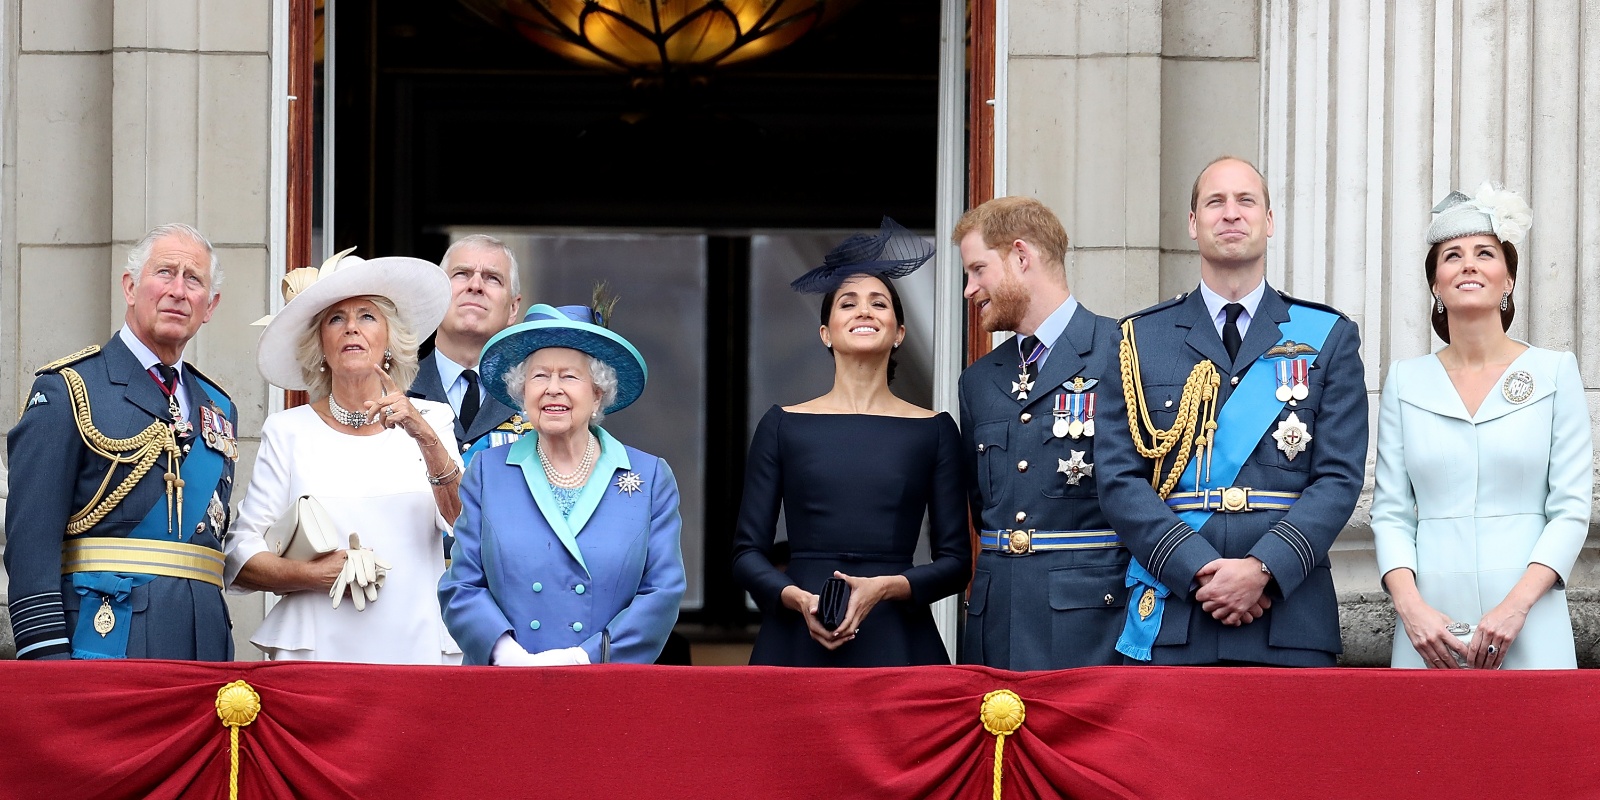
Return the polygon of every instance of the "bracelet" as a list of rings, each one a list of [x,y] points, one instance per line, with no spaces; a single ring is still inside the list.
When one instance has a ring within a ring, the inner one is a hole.
[[[461,469],[459,464],[452,462],[450,468],[436,476],[431,474],[427,476],[428,482],[435,487],[442,486],[455,480],[460,475]]]

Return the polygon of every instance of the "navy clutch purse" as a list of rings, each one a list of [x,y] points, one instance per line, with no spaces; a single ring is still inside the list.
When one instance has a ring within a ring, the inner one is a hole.
[[[819,620],[823,627],[830,631],[836,630],[843,622],[847,612],[850,596],[850,587],[846,581],[837,577],[829,577],[825,583],[819,595],[818,614]]]

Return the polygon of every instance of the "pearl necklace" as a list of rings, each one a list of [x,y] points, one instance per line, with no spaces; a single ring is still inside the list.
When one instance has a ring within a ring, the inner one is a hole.
[[[555,470],[542,447],[542,442],[536,443],[536,450],[547,479],[552,486],[567,489],[578,488],[586,483],[596,455],[597,441],[593,434],[589,434],[583,457],[576,469],[570,473],[561,473]]]
[[[338,405],[331,392],[328,397],[329,409],[331,415],[336,421],[352,428],[359,429],[371,422],[365,413],[346,409]]]

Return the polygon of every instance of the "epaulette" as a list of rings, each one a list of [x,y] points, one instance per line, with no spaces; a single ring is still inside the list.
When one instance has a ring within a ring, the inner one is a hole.
[[[1312,308],[1332,313],[1340,317],[1349,320],[1348,316],[1336,308],[1326,304],[1309,301],[1293,297],[1280,290],[1276,290],[1283,301],[1287,304],[1295,304]]]
[[[55,373],[64,368],[84,360],[100,352],[100,345],[91,345],[69,355],[46,364],[36,370],[35,375],[42,375]]]
[[[1144,309],[1125,316],[1118,321],[1119,325],[1128,321],[1160,311],[1179,304],[1185,300],[1189,293],[1185,292],[1173,298],[1163,301]]]
[[[224,396],[231,400],[231,396],[216,382],[194,367],[192,363],[185,361],[184,364],[186,370],[193,375],[203,381],[208,385],[214,388]]]

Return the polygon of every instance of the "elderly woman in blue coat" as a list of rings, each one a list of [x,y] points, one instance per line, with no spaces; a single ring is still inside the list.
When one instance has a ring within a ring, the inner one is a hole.
[[[605,415],[629,406],[642,393],[647,373],[643,358],[626,339],[603,326],[603,314],[587,307],[534,305],[521,323],[493,336],[482,353],[481,374],[485,390],[522,413],[533,430],[518,441],[486,450],[472,461],[461,488],[463,510],[456,524],[452,564],[440,581],[439,595],[445,624],[463,650],[466,664],[518,666],[580,665],[608,661],[650,664],[657,658],[675,622],[686,582],[680,546],[679,492],[672,472],[664,460],[621,443],[599,426]]]

